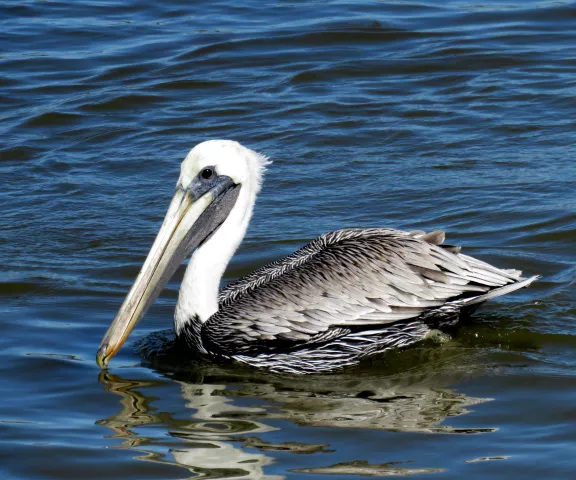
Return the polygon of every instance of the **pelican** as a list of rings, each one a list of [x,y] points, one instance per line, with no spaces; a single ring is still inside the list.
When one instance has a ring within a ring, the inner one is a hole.
[[[229,262],[245,235],[268,162],[268,158],[230,140],[212,140],[197,144],[184,159],[173,197],[160,230],[137,278],[102,340],[96,360],[102,369],[117,352],[182,262],[190,256],[180,290],[174,318],[175,335],[187,348],[208,356],[231,360],[278,373],[298,374],[331,372],[358,363],[365,357],[424,339],[433,330],[454,324],[474,311],[484,301],[527,286],[539,277],[522,278],[520,271],[500,269],[461,253],[459,247],[444,244],[444,232],[405,232],[387,228],[342,229],[322,235],[291,255],[265,266],[219,290],[221,279]]]

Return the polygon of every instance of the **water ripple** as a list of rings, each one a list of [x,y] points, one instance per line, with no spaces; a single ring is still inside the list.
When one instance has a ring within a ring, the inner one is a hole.
[[[7,478],[78,477],[80,471],[101,478],[177,478],[188,476],[263,478],[300,478],[302,474],[411,475],[440,472],[443,478],[519,477],[527,470],[543,477],[570,478],[575,467],[565,446],[573,444],[574,324],[576,173],[574,165],[576,8],[573,2],[526,1],[522,2],[291,2],[127,2],[123,0],[0,2],[0,133],[1,206],[0,224],[3,405],[0,414],[2,469]],[[119,375],[98,374],[93,358],[97,343],[139,269],[169,203],[181,160],[192,145],[208,138],[234,138],[273,158],[248,235],[226,274],[225,283],[294,250],[325,231],[356,225],[447,231],[450,242],[463,245],[466,252],[506,267],[544,275],[532,288],[492,303],[445,341],[389,354],[346,375],[309,380],[272,377],[181,358],[170,351],[171,336],[150,333],[170,327],[182,267],[140,327],[136,353],[126,347],[117,362]]]

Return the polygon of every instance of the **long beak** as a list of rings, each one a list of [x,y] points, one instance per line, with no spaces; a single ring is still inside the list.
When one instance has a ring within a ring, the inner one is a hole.
[[[220,226],[235,203],[239,190],[229,177],[221,177],[217,185],[196,199],[190,191],[178,189],[174,195],[163,223],[140,272],[116,316],[103,338],[96,358],[98,365],[104,369],[108,362],[119,350],[135,326],[154,302],[183,260]]]

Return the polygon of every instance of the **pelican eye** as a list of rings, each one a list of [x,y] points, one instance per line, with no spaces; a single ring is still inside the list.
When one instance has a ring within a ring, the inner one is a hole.
[[[207,180],[211,178],[214,174],[214,172],[212,168],[206,168],[202,170],[201,175],[202,178]]]

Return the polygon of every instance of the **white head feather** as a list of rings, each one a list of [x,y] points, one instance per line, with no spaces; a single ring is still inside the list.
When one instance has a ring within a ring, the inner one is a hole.
[[[211,140],[200,143],[191,150],[181,164],[181,175],[177,183],[186,189],[200,171],[209,166],[216,167],[217,175],[227,175],[236,183],[247,187],[257,194],[261,186],[266,166],[271,163],[266,157],[241,145],[237,142],[229,140]]]

